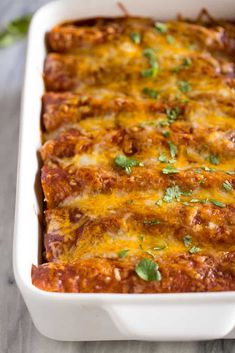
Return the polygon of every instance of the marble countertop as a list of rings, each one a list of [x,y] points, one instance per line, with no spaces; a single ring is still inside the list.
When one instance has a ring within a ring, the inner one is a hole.
[[[162,343],[129,341],[115,342],[60,342],[51,340],[44,337],[37,331],[32,322],[29,314],[14,280],[12,265],[12,245],[16,175],[18,144],[20,100],[24,70],[26,45],[26,41],[24,40],[8,48],[0,50],[0,117],[1,121],[0,138],[0,241],[1,250],[0,269],[0,353],[45,353],[49,352],[66,353],[138,353],[211,353],[235,353],[235,340],[222,340],[203,342],[192,342]],[[9,20],[27,13],[31,13],[49,0],[0,0],[0,26],[4,26]]]

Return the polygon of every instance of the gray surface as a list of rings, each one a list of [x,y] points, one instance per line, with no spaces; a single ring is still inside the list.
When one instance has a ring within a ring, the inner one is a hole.
[[[72,343],[52,341],[40,335],[33,325],[27,309],[15,284],[12,269],[12,242],[16,173],[19,120],[20,99],[25,58],[26,42],[24,41],[6,49],[0,51],[0,117],[1,121],[0,138],[0,243],[1,250],[0,265],[0,353],[43,353],[52,352],[63,353],[84,352],[95,353],[128,353],[158,353],[201,353],[205,352],[222,353],[235,353],[235,340],[222,340],[206,342],[172,343],[126,342],[106,342]],[[0,0],[0,24],[2,25],[10,19],[23,14],[34,11],[41,5],[49,1],[43,0],[16,0]]]

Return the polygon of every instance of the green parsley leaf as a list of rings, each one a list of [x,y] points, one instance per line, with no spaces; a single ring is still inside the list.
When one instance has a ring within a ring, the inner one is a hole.
[[[192,64],[192,62],[190,58],[186,57],[183,59],[182,66],[182,67],[187,68],[189,68]]]
[[[32,15],[26,15],[20,18],[17,18],[11,22],[7,25],[6,29],[0,31],[0,47],[6,47],[12,44],[26,36],[28,30]]]
[[[227,206],[224,204],[224,203],[214,199],[210,199],[210,202],[216,206],[223,208]]]
[[[214,165],[218,165],[220,161],[220,160],[219,156],[215,155],[210,155],[209,157],[210,163]]]
[[[208,203],[209,200],[207,198],[205,199],[200,199],[192,198],[190,201],[190,203],[200,203],[204,204]]]
[[[226,171],[226,174],[231,175],[235,175],[235,171]]]
[[[216,170],[214,168],[210,168],[206,166],[205,166],[201,168],[208,172],[213,172]]]
[[[189,82],[185,81],[181,80],[183,81],[178,81],[178,87],[181,92],[186,93],[192,90],[192,88]]]
[[[166,111],[167,118],[169,122],[169,123],[173,123],[178,117],[180,113],[181,112],[179,107],[175,107],[177,108],[167,108]]]
[[[161,281],[161,274],[159,270],[158,269],[158,264],[157,264],[153,261],[150,259],[145,258],[141,260],[140,260],[135,269],[135,271],[140,278],[146,281]]]
[[[189,235],[185,235],[183,239],[185,247],[189,247],[191,245],[192,241],[192,237]]]
[[[161,163],[167,163],[168,161],[167,156],[163,153],[161,153],[158,159]]]
[[[133,158],[127,158],[126,156],[122,155],[118,155],[114,160],[115,164],[124,169],[125,169],[126,174],[130,175],[132,171],[132,167],[137,166],[143,166],[143,163],[140,162]]]
[[[165,174],[174,174],[179,173],[179,170],[175,168],[171,165],[167,165],[166,167],[162,169],[162,173]]]
[[[144,234],[140,234],[139,238],[142,243],[144,240]]]
[[[130,36],[132,40],[135,44],[140,44],[141,40],[141,36],[140,33],[134,32],[133,33],[132,32]]]
[[[149,60],[150,64],[151,67],[148,69],[142,70],[141,75],[144,77],[149,78],[153,78],[157,75],[159,68],[158,61],[157,63],[156,55],[155,51],[151,48],[146,48],[145,50],[144,48],[143,55]]]
[[[120,251],[119,251],[118,255],[121,259],[122,258],[126,257],[128,253],[130,250],[128,249],[124,249]]]
[[[202,249],[196,246],[193,246],[189,251],[190,254],[194,254],[200,252],[201,250]]]
[[[174,43],[174,37],[170,35],[167,35],[166,37],[167,43],[171,45],[172,44]]]
[[[233,188],[232,184],[227,180],[223,183],[224,190],[225,189],[227,191],[231,191]]]
[[[180,197],[182,193],[181,192],[180,188],[176,185],[177,186],[173,186],[166,189],[165,194],[163,198],[163,201],[168,202],[170,202],[174,200],[175,198],[178,201],[180,201]]]
[[[152,220],[144,220],[144,224],[152,225],[156,225],[161,223],[161,221],[154,219]]]
[[[199,203],[202,201],[199,199],[194,198],[189,201],[192,203]]]
[[[147,58],[149,59],[150,63],[151,64],[155,63],[156,59],[156,55],[155,51],[151,48],[147,48],[143,50],[143,55]]]
[[[160,207],[162,206],[163,202],[163,200],[159,199],[161,200],[159,200],[154,203]]]
[[[152,78],[156,77],[157,74],[159,69],[159,66],[157,62],[155,62],[152,66],[151,68],[142,70],[141,73],[142,76],[146,78]]]
[[[166,245],[160,245],[153,247],[154,252],[155,251],[159,251],[162,250],[166,248]]]
[[[184,191],[179,188],[180,187],[176,185],[171,187],[170,187],[166,189],[165,194],[163,198],[163,201],[168,202],[170,202],[174,200],[175,199],[179,202],[182,195],[185,196],[191,195],[192,191]]]
[[[168,141],[168,143],[170,150],[170,154],[172,158],[175,158],[177,155],[178,149],[176,145],[170,141]]]
[[[178,72],[182,69],[181,68],[180,66],[176,66],[172,68],[172,72],[175,73],[180,73]]]
[[[155,24],[155,28],[156,28],[158,32],[162,34],[167,33],[168,30],[167,25],[167,24],[159,22],[156,22]]]
[[[170,135],[170,131],[163,131],[162,134],[164,137],[169,137]]]
[[[147,96],[153,99],[157,99],[159,95],[159,92],[156,90],[146,87],[145,87],[142,92]]]

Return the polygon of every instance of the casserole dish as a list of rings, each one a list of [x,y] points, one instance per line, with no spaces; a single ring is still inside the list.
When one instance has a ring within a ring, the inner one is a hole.
[[[40,117],[41,103],[40,99],[44,91],[44,87],[42,78],[43,64],[46,53],[44,42],[45,33],[57,23],[68,20],[98,16],[115,16],[122,15],[115,1],[102,1],[98,6],[93,0],[84,4],[72,1],[61,1],[52,3],[39,10],[32,21],[30,32],[24,91],[22,102],[22,115],[19,154],[19,164],[16,209],[14,252],[14,268],[16,279],[36,326],[40,332],[51,338],[65,340],[143,339],[148,340],[184,340],[209,339],[223,337],[231,333],[235,322],[234,292],[208,293],[140,295],[118,294],[74,294],[50,293],[41,291],[31,285],[31,265],[41,263],[37,256],[40,252],[40,223],[37,216],[41,212],[42,198],[37,174],[40,167],[37,158],[37,152],[40,147]],[[126,1],[125,4],[130,14],[155,17],[162,20],[174,17],[179,11],[186,16],[195,16],[201,8],[207,6],[214,16],[229,18],[231,12],[232,2],[227,2],[228,7],[220,8],[219,2],[200,2],[191,6],[185,1],[178,1],[172,9],[170,2],[165,3],[164,9],[155,4],[154,1],[147,1],[143,7],[140,1]]]

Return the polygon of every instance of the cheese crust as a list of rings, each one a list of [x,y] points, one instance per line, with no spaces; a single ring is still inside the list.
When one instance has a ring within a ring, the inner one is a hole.
[[[46,91],[42,98],[42,146],[40,152],[43,163],[41,181],[45,199],[44,224],[44,263],[32,269],[32,283],[40,289],[56,292],[139,293],[159,293],[221,291],[235,290],[235,68],[234,64],[235,44],[235,25],[224,21],[196,22],[181,20],[161,23],[148,18],[125,17],[121,18],[99,18],[58,25],[47,34],[48,55],[45,60],[44,77]]]

